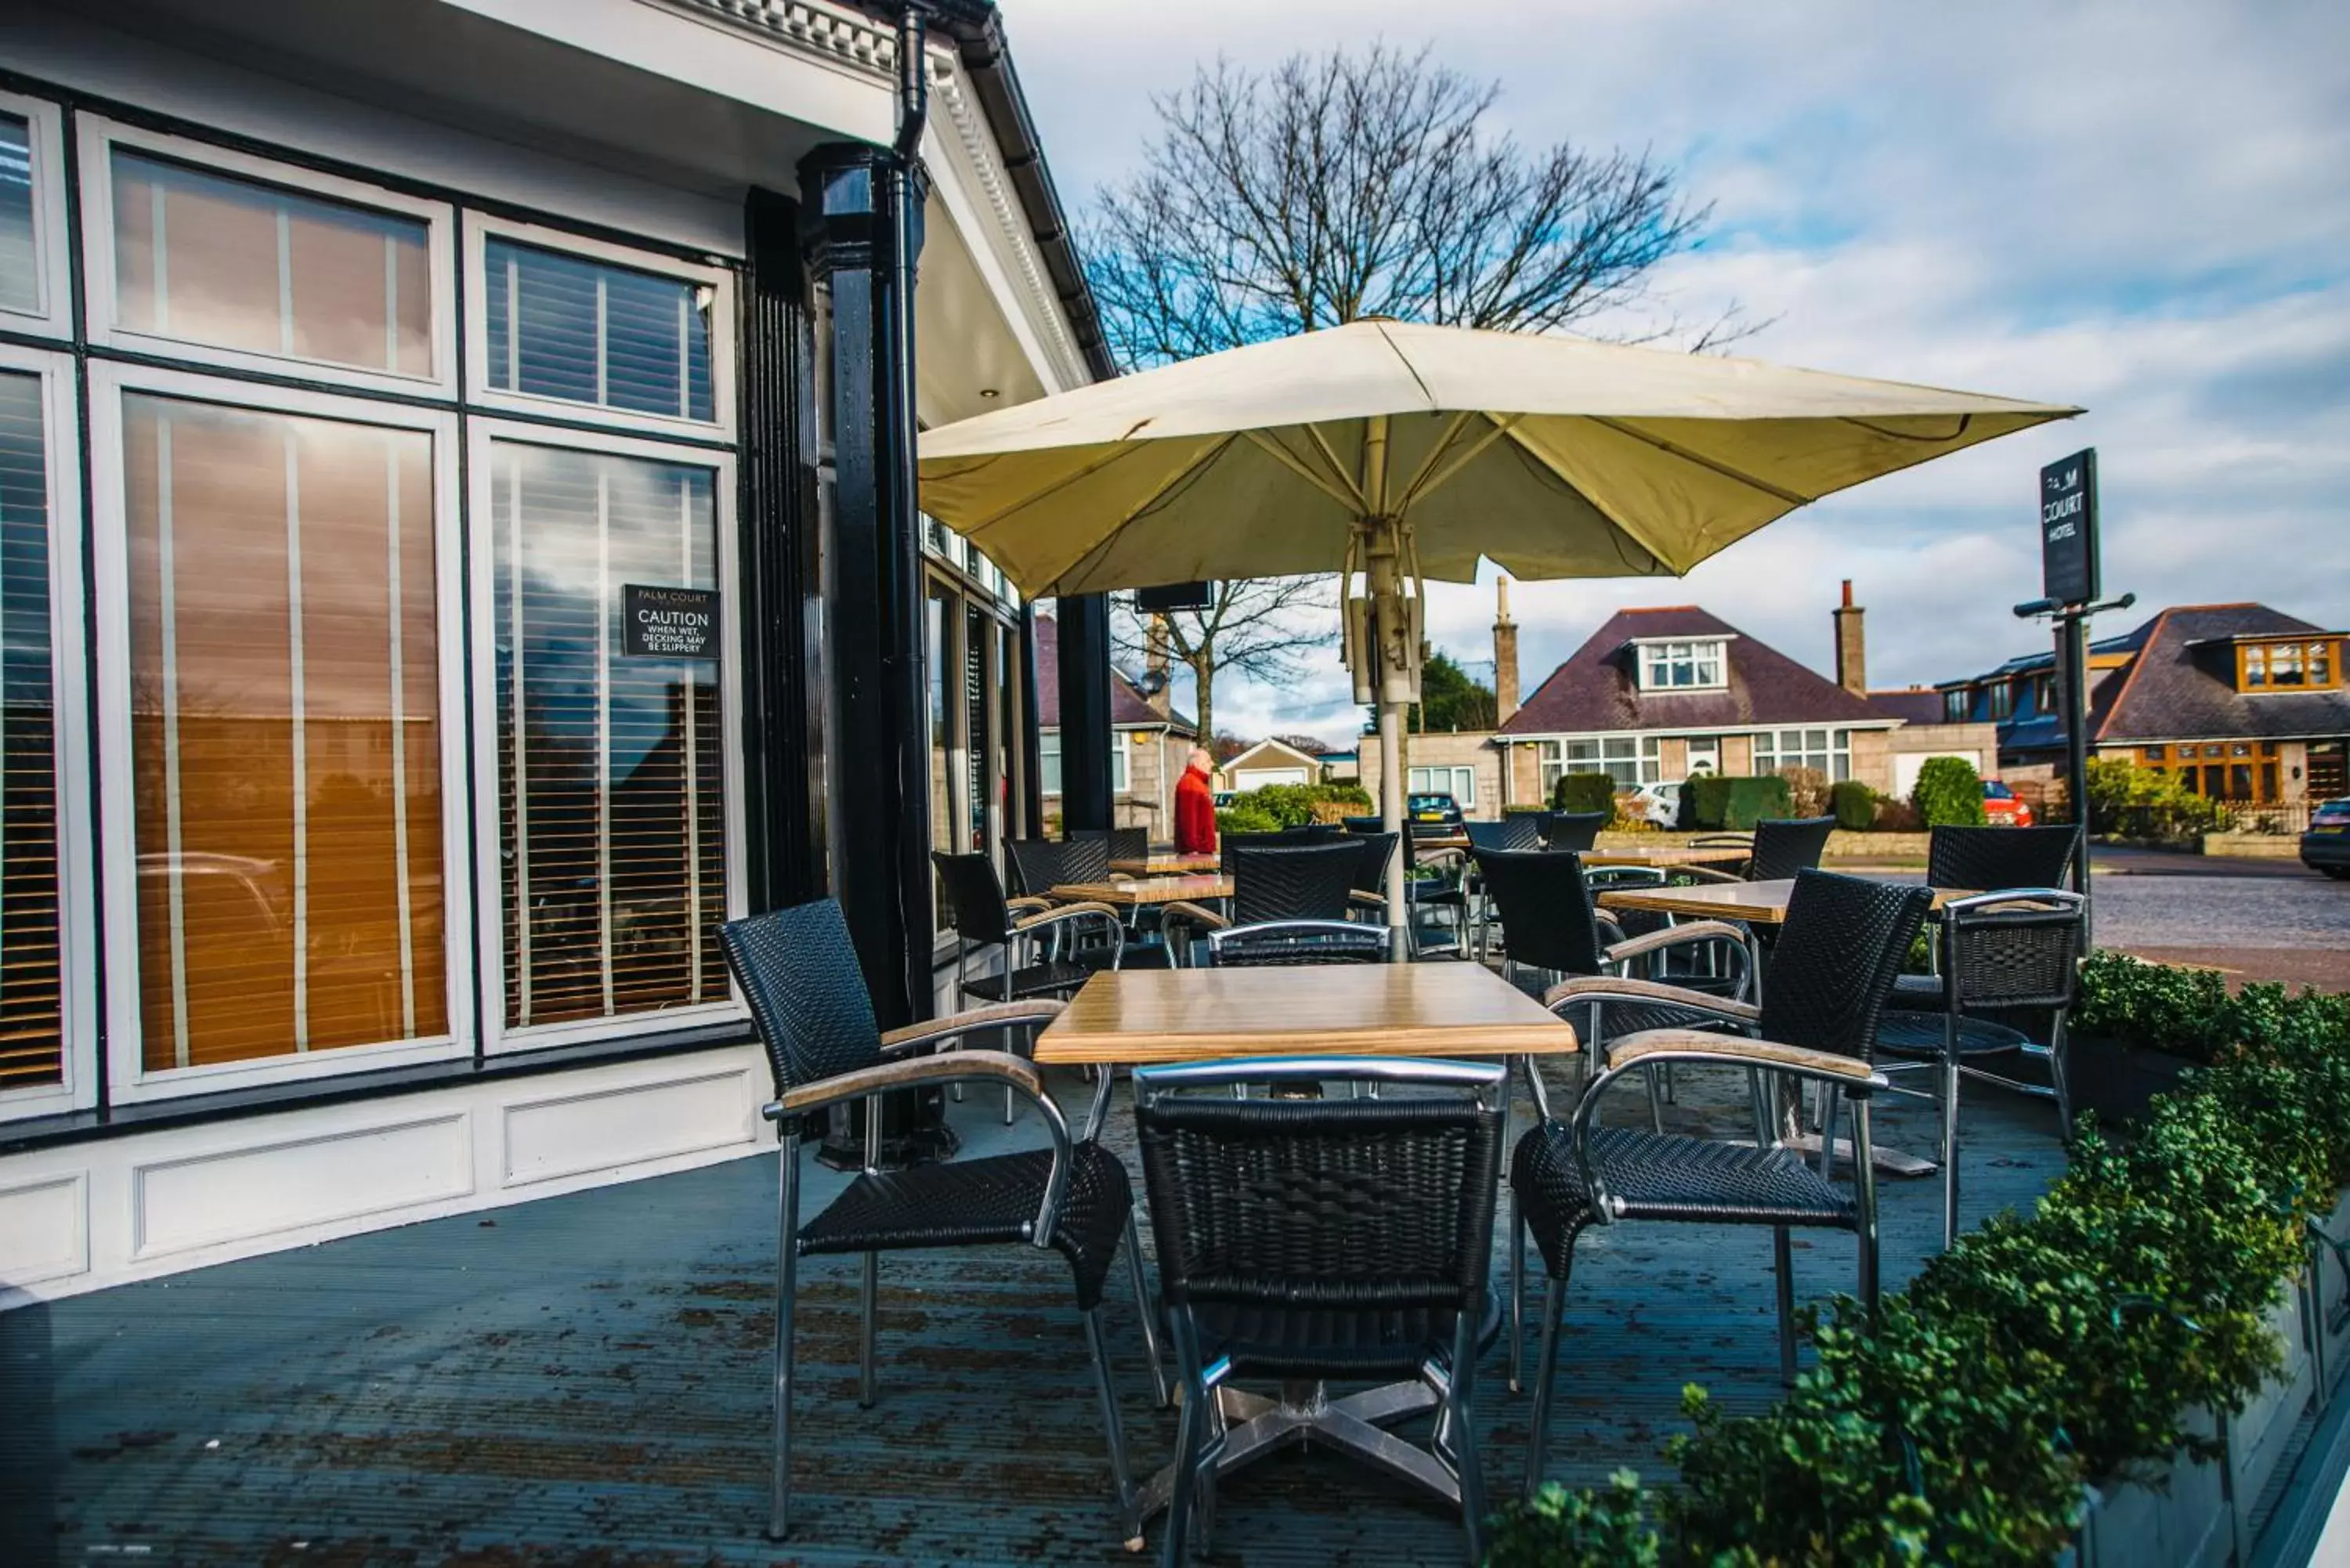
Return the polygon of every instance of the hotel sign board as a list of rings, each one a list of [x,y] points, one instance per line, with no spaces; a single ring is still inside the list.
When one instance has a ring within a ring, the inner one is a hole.
[[[719,658],[720,595],[716,590],[624,584],[622,611],[622,650],[624,657],[716,661]]]
[[[2095,451],[2089,448],[2042,468],[2040,489],[2040,527],[2043,545],[2043,595],[2056,605],[2081,605],[2095,600],[2101,592]]]

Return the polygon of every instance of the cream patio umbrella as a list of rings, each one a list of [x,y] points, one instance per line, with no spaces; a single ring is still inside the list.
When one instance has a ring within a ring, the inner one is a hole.
[[[1116,379],[925,432],[919,447],[922,509],[972,540],[1030,597],[1095,593],[1199,580],[1338,572],[1347,601],[1344,650],[1359,701],[1379,704],[1383,815],[1390,831],[1401,825],[1400,711],[1418,698],[1424,582],[1473,582],[1481,557],[1522,579],[1679,575],[1794,508],[1845,487],[2082,410],[1586,339],[1364,320]],[[1390,924],[1407,921],[1400,856],[1388,873]]]

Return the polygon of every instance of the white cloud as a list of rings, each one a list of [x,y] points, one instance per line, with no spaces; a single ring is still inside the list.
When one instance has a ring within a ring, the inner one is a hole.
[[[2326,5],[2043,4],[2023,0],[1935,9],[1843,0],[1758,6],[1673,0],[1640,5],[1490,0],[1471,17],[1404,1],[1005,0],[1017,59],[1066,202],[1130,167],[1152,122],[1147,94],[1174,89],[1217,51],[1253,67],[1345,37],[1433,44],[1442,63],[1503,82],[1499,123],[1525,140],[1646,146],[1682,166],[1690,195],[1716,202],[1715,237],[1659,276],[1659,309],[1705,321],[1733,299],[1771,326],[1740,351],[1818,368],[2087,405],[2091,413],[1832,497],[1727,551],[1684,580],[1525,585],[1513,591],[1528,690],[1617,606],[1696,601],[1797,658],[1825,666],[1837,579],[1849,576],[1870,610],[1871,676],[1883,685],[1968,674],[2038,641],[2007,607],[2038,594],[2030,496],[2036,466],[2083,444],[2099,448],[2108,589],[2137,591],[2142,607],[2246,597],[2338,627],[2350,610],[2350,8]],[[1347,731],[1354,715],[1335,661],[1324,678],[1279,691],[1220,686],[1217,709],[1237,730]],[[1438,588],[1430,607],[1435,639],[1465,659],[1489,659],[1490,588]]]

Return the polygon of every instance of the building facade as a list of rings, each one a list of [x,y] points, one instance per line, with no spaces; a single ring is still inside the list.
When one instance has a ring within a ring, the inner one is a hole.
[[[953,5],[928,36],[824,0],[352,0],[332,6],[165,0],[130,12],[28,1],[0,11],[0,1306],[341,1233],[756,1152],[767,1074],[713,937],[724,919],[827,892],[842,899],[885,1025],[929,1009],[943,940],[919,915],[930,847],[992,846],[1036,825],[1028,612],[982,557],[913,521],[912,431],[1106,375],[1108,362],[990,7]],[[918,171],[889,151],[906,124]]]
[[[1171,706],[1164,684],[1149,694],[1122,671],[1113,669],[1110,675],[1111,722],[1115,742],[1109,749],[1109,773],[1114,826],[1146,828],[1153,844],[1172,842],[1174,823],[1174,793],[1196,741],[1196,724]],[[1051,834],[1059,828],[1064,794],[1059,695],[1059,635],[1056,617],[1039,613],[1033,622],[1038,670],[1040,766],[1045,831]]]
[[[2300,808],[2306,801],[2350,794],[2350,689],[2342,668],[2346,635],[2256,603],[2167,608],[2126,633],[2090,644],[2086,729],[2089,753],[2174,774],[2190,791],[2247,808]],[[2047,776],[2062,773],[2067,730],[2051,650],[2013,659],[1988,673],[1939,687],[1949,717],[1994,724],[2002,763],[2012,770]]]

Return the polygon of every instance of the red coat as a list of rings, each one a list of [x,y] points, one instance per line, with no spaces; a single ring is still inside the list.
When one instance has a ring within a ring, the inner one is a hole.
[[[1178,854],[1209,854],[1217,852],[1217,833],[1212,793],[1207,774],[1188,767],[1176,787],[1175,803],[1174,846]]]

